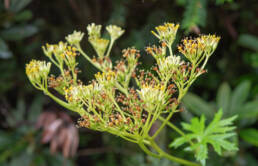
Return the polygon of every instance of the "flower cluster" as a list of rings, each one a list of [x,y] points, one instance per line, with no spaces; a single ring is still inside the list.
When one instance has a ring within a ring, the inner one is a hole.
[[[141,99],[142,99],[146,106],[146,110],[153,111],[155,110],[158,105],[164,105],[166,101],[167,96],[166,98],[165,86],[163,85],[154,85],[144,84],[140,90],[138,90],[139,95]]]
[[[208,57],[213,53],[217,46],[220,39],[221,38],[214,35],[203,35],[195,39],[189,39],[187,38],[183,40],[183,44],[178,46],[178,50],[192,63],[196,63],[197,62],[201,59],[205,57]]]
[[[122,51],[122,59],[116,62],[114,66],[109,56],[114,43],[124,32],[122,28],[112,25],[107,26],[106,29],[110,36],[110,40],[102,38],[101,33],[101,25],[96,25],[93,23],[87,26],[88,36],[88,40],[96,51],[97,57],[90,57],[80,48],[80,43],[85,33],[75,31],[66,37],[67,42],[60,42],[57,44],[43,46],[43,52],[60,71],[60,75],[56,76],[52,75],[48,76],[51,66],[51,62],[47,62],[32,60],[26,67],[26,73],[29,79],[35,87],[41,90],[58,103],[70,110],[77,112],[81,117],[78,122],[80,127],[86,127],[95,130],[108,132],[121,137],[129,141],[139,144],[142,149],[147,153],[152,153],[144,146],[149,145],[167,124],[172,115],[180,110],[179,105],[181,100],[195,80],[206,71],[205,66],[209,58],[216,48],[220,38],[214,35],[203,35],[194,39],[188,38],[184,39],[178,47],[178,51],[187,58],[183,61],[183,57],[172,53],[172,43],[174,42],[179,25],[177,24],[169,23],[156,27],[157,32],[151,31],[161,41],[161,46],[146,47],[146,52],[154,57],[156,62],[151,71],[137,70],[138,61],[140,56],[140,51],[132,47]],[[87,60],[99,70],[92,81],[86,84],[77,78],[78,72],[76,57],[80,54],[84,56]],[[153,136],[149,135],[152,126],[157,120],[161,120],[163,123]],[[53,88],[59,93],[64,96],[65,100],[54,96],[48,89]],[[168,56],[166,51],[168,48],[169,51]]]
[[[108,40],[101,38],[93,38],[91,39],[90,40],[90,41],[92,45],[95,49],[97,53],[97,55],[101,58],[103,58],[109,43],[109,40]]]
[[[98,57],[102,59],[104,58],[104,55],[107,50],[107,48],[109,45],[109,40],[102,38],[101,37],[101,30],[102,26],[100,25],[96,25],[93,23],[89,25],[88,26],[87,28],[88,32],[89,38],[88,38],[93,47],[97,53]],[[110,25],[106,27],[106,29],[108,32],[110,36],[111,40],[110,46],[112,46],[114,41],[118,39],[124,32],[124,30],[120,27],[114,25]],[[110,56],[108,54],[110,53],[110,49],[109,49],[106,56]]]
[[[164,58],[166,55],[166,45],[161,46],[163,47],[158,47],[154,45],[153,47],[146,47],[146,49],[145,49],[147,53],[151,55],[157,60],[161,58]]]
[[[99,84],[104,85],[105,88],[107,88],[111,86],[112,87],[115,82],[116,76],[115,72],[111,71],[107,71],[109,72],[103,72],[102,74],[99,72],[96,74],[95,75],[96,80]]]
[[[158,26],[155,28],[157,32],[156,34],[153,30],[152,32],[161,42],[165,42],[166,44],[170,46],[174,41],[176,36],[177,31],[179,27],[179,24],[168,23],[164,23],[166,24]]]
[[[52,44],[54,45],[46,44],[47,45],[42,47],[44,52],[47,57],[49,57],[52,62],[58,66],[63,66],[63,64],[65,64],[67,65],[69,69],[74,69],[74,68],[77,64],[76,65],[76,61],[75,57],[79,54],[77,52],[77,48],[73,46],[69,45],[68,44],[63,42],[59,42],[58,44]]]
[[[26,73],[28,77],[32,84],[34,84],[38,86],[41,86],[41,84],[45,84],[45,80],[46,81],[50,70],[51,64],[50,62],[46,63],[45,61],[41,61],[33,60],[28,64],[26,66]]]

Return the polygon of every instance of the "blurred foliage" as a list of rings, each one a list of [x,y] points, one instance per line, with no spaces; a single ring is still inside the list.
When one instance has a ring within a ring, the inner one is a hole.
[[[216,100],[213,101],[209,103],[205,101],[198,96],[194,94],[191,93],[187,94],[183,100],[184,105],[191,111],[195,114],[199,116],[203,114],[208,118],[211,119],[214,115],[217,109],[218,109],[222,108],[224,113],[224,117],[229,117],[235,115],[239,115],[239,119],[243,119],[257,117],[258,115],[258,101],[256,98],[252,100],[247,101],[247,100],[251,95],[250,96],[251,85],[250,81],[243,81],[232,91],[228,83],[224,83],[219,86],[216,96]],[[216,101],[216,103],[213,102]]]
[[[0,123],[0,165],[62,165],[65,161],[68,166],[70,162],[59,154],[51,155],[48,146],[39,144],[39,134],[32,126],[43,107],[57,107],[56,105],[48,101],[45,96],[38,97],[26,78],[24,71],[25,64],[30,59],[43,59],[43,54],[40,47],[47,42],[54,43],[65,38],[62,37],[75,30],[85,31],[86,25],[92,22],[105,25],[116,24],[126,29],[125,35],[116,43],[112,52],[112,60],[116,61],[121,55],[121,48],[132,46],[142,50],[141,67],[148,68],[154,62],[151,56],[146,55],[143,51],[143,47],[154,44],[154,38],[149,31],[155,26],[167,21],[180,23],[184,30],[179,32],[175,46],[179,43],[178,39],[188,34],[195,36],[202,33],[215,33],[222,37],[221,42],[218,47],[208,66],[208,73],[197,82],[192,89],[192,93],[185,97],[184,102],[189,111],[184,111],[181,117],[175,117],[175,124],[179,124],[183,120],[190,121],[193,115],[205,115],[209,122],[219,108],[223,108],[225,118],[239,114],[237,121],[240,151],[236,154],[223,154],[230,157],[223,159],[219,158],[215,153],[210,155],[206,165],[225,165],[256,166],[258,163],[254,157],[258,155],[257,146],[257,135],[258,63],[258,21],[257,17],[258,7],[257,0],[242,1],[230,0],[124,0],[75,0],[38,1],[28,0],[0,0]],[[141,153],[138,148],[106,134],[94,133],[81,129],[79,150],[76,159],[76,165],[120,165],[131,166],[136,165],[167,166],[172,164],[166,160],[159,160],[148,157]],[[81,78],[89,80],[97,70],[86,62],[82,61],[80,68],[82,71]],[[188,152],[180,153],[176,149],[170,152],[190,160],[191,158]],[[175,138],[175,133],[168,131],[169,135],[160,140],[160,144]],[[82,47],[93,56],[94,52],[84,40]],[[122,147],[118,150],[110,149],[103,151],[98,149],[107,146]],[[87,156],[82,151],[89,149]],[[96,150],[90,152],[92,148]],[[235,87],[232,91],[231,87]],[[1,104],[9,106],[5,107]]]
[[[0,129],[0,165],[7,166],[18,166],[16,165],[25,166],[31,165],[48,166],[59,166],[65,163],[69,166],[73,166],[73,162],[64,158],[61,154],[51,154],[49,148],[43,146],[40,142],[41,137],[39,133],[34,126],[43,108],[43,96],[37,96],[30,104],[30,106],[27,106],[23,98],[19,98],[16,105],[16,108],[8,108],[9,106],[5,103],[1,104],[1,112],[4,113],[5,121],[1,121],[1,125],[2,125],[9,130]]]

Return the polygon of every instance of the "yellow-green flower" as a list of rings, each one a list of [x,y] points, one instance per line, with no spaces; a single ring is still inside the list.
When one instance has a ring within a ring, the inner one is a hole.
[[[154,110],[157,105],[160,104],[165,104],[166,99],[166,94],[164,90],[165,86],[161,85],[150,85],[146,83],[144,84],[143,84],[140,90],[137,90],[139,94],[140,97],[143,101],[146,106],[146,109],[150,111]]]
[[[151,31],[161,42],[165,42],[166,44],[170,46],[173,42],[175,39],[177,31],[179,27],[179,24],[168,23],[164,23],[166,24],[158,26],[154,29],[156,29],[157,33],[153,31]]]
[[[106,27],[106,29],[110,35],[112,40],[115,40],[119,38],[124,32],[124,30],[122,28],[115,25],[110,25]]]
[[[84,35],[85,34],[79,31],[77,32],[78,31],[74,31],[74,32],[66,37],[67,42],[71,45],[75,45],[79,44],[82,39]]]
[[[175,56],[171,55],[171,56],[160,58],[157,60],[157,62],[159,69],[159,73],[161,77],[161,79],[166,81],[170,79],[172,75],[175,71],[179,70],[179,68],[183,63],[184,65],[184,60],[183,62],[179,56]]]
[[[217,46],[220,39],[221,38],[214,35],[203,35],[199,37],[194,39],[187,39],[189,38],[183,39],[183,44],[179,46],[178,47],[179,52],[181,52],[190,62],[195,63],[204,56],[208,56],[208,57],[213,53]]]
[[[104,39],[100,38],[90,38],[89,40],[93,47],[97,53],[97,55],[101,58],[103,58],[109,43],[109,40]]]
[[[205,49],[204,51],[206,52],[207,56],[209,56],[214,52],[217,47],[218,43],[220,39],[221,38],[215,35],[203,35],[197,38],[198,43],[203,43],[205,45]]]
[[[105,72],[101,73],[99,71],[96,75],[95,73],[95,77],[98,83],[104,85],[105,87],[112,86],[114,84],[116,75],[115,72],[114,72],[110,70],[110,71]]]
[[[47,79],[47,77],[49,73],[51,65],[51,63],[49,62],[47,63],[44,61],[31,60],[29,64],[26,64],[26,73],[31,82],[34,82],[39,84],[40,82],[41,84],[42,79]]]
[[[88,34],[90,39],[91,38],[100,38],[101,36],[101,30],[102,26],[101,25],[97,25],[94,23],[93,23],[87,26],[87,28]]]
[[[43,51],[46,56],[48,57],[52,57],[52,55],[54,51],[55,48],[54,45],[51,45],[47,43],[46,46],[42,46]]]

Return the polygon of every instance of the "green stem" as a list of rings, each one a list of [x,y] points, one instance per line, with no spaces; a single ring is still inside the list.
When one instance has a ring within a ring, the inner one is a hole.
[[[72,69],[73,81],[73,82],[76,86],[77,82],[77,74],[75,72],[75,65]]]
[[[117,109],[120,113],[124,120],[126,119],[123,112],[120,107],[117,103],[111,93],[109,96],[110,97],[112,101],[115,105],[117,108]]]
[[[123,93],[128,97],[129,94],[128,93],[127,89],[123,88],[118,82],[116,82],[115,87]]]
[[[116,130],[108,129],[110,130],[106,130],[112,134],[117,135],[126,140],[133,143],[138,143],[138,141],[134,139],[131,138],[127,138],[130,136],[126,136],[129,134],[126,135],[126,133],[121,133]]]
[[[152,152],[142,143],[138,143],[138,144],[144,152],[148,155],[156,158],[160,158],[160,155],[156,154]]]
[[[179,134],[182,136],[185,136],[185,133],[177,127],[172,123],[168,121],[167,124],[168,126],[174,130]],[[164,122],[166,120],[164,118],[160,116],[159,119],[160,120]],[[190,139],[189,141],[190,145],[193,145],[193,143]]]
[[[84,51],[83,53],[83,51],[80,46],[81,45],[78,45],[76,46],[78,50],[90,63],[98,69],[103,72],[106,72],[104,70],[95,64],[94,63]],[[128,96],[128,94],[127,90],[122,87],[117,82],[115,85],[117,89],[118,87],[118,91],[119,90],[127,96]]]
[[[165,126],[172,116],[174,112],[175,111],[171,111],[169,115],[167,117],[163,123],[160,127],[155,133],[152,137],[152,139],[155,139]]]
[[[205,60],[201,68],[201,69],[205,69],[203,68],[205,67],[207,62],[208,62],[209,57],[207,55],[205,59]]]
[[[171,122],[167,121],[167,123],[168,126],[170,127],[182,136],[186,135],[185,134],[185,133],[173,124]],[[160,115],[159,120],[162,120],[160,121],[165,122],[166,120],[162,117]]]
[[[128,75],[127,74],[125,81],[126,79],[125,86],[124,85],[125,89],[128,89],[131,78],[132,74],[135,69],[136,65],[130,70],[130,71]]]
[[[155,111],[154,113],[151,121],[147,127],[148,128],[144,130],[147,130],[145,131],[147,135],[149,132],[149,131],[151,128],[153,124],[156,120],[159,115],[160,115],[159,111]],[[159,104],[156,109],[157,110],[159,110],[160,104]],[[148,115],[150,116],[153,114]]]
[[[137,143],[137,141],[124,136],[120,135],[120,137],[128,141],[133,143]]]
[[[109,57],[110,53],[114,43],[114,41],[111,37],[111,39],[108,50],[106,56],[107,57]]]
[[[151,118],[152,114],[150,113],[149,112],[148,117],[145,123],[141,132],[141,135],[142,133],[145,137],[148,133],[148,129],[149,127],[147,126],[150,126],[149,122]],[[150,112],[152,112],[151,110]]]
[[[85,52],[81,49],[80,45],[76,45],[77,48],[80,53],[81,54],[94,66],[101,71],[104,72],[104,70],[97,66]]]
[[[53,63],[58,67],[59,67],[58,63],[51,57],[53,56],[48,56],[48,57],[52,62]]]
[[[74,112],[76,112],[80,114],[80,116],[83,116],[84,112],[83,114],[83,110],[77,110],[68,103],[67,103],[62,100],[58,98],[52,94],[46,89],[43,89],[43,92],[50,97],[56,102],[62,106]]]
[[[173,56],[173,54],[172,50],[171,45],[168,47],[169,49],[170,56]]]
[[[176,157],[167,153],[160,148],[153,140],[151,140],[151,144],[154,149],[161,155],[159,156],[166,158],[170,160],[184,165],[191,166],[199,166],[201,165],[190,161],[185,160],[181,158]]]

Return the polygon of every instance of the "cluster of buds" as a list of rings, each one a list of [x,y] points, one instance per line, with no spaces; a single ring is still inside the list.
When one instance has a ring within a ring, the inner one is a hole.
[[[122,51],[122,60],[118,61],[114,67],[109,57],[114,41],[118,39],[124,32],[122,28],[112,25],[105,27],[110,36],[110,40],[101,37],[101,25],[96,25],[93,23],[87,27],[89,41],[97,53],[97,57],[90,58],[80,47],[80,43],[85,33],[76,31],[66,37],[67,43],[61,42],[55,45],[47,45],[43,47],[44,54],[60,69],[60,75],[56,77],[52,75],[48,77],[51,64],[45,62],[32,60],[26,67],[26,73],[34,86],[42,90],[57,102],[67,108],[80,114],[81,118],[78,122],[79,126],[101,131],[106,131],[119,136],[127,140],[141,144],[150,137],[149,132],[154,122],[164,115],[168,113],[168,121],[174,112],[178,111],[180,101],[196,78],[201,74],[205,72],[204,68],[210,55],[214,52],[220,38],[213,35],[203,35],[193,39],[186,38],[180,46],[178,46],[178,50],[188,59],[184,62],[179,55],[172,54],[172,50],[171,46],[175,39],[179,25],[175,24],[169,23],[156,27],[156,32],[151,32],[161,41],[161,46],[146,47],[146,52],[152,55],[156,59],[156,64],[150,72],[136,70],[140,56],[140,52],[134,48],[129,48]],[[82,54],[87,60],[99,70],[94,79],[87,85],[76,78],[79,70],[75,68],[77,64],[75,56]],[[65,97],[66,101],[60,99],[49,92],[47,88],[54,88],[58,92]],[[133,78],[138,87],[134,86],[130,87],[134,83],[131,78]],[[167,55],[166,49],[169,49],[169,55]]]

